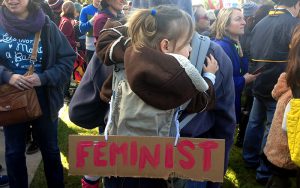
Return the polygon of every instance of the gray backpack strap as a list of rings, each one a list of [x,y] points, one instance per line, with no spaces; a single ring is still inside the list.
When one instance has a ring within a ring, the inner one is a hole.
[[[192,51],[190,55],[190,59],[191,63],[195,66],[200,73],[202,72],[203,65],[210,45],[210,38],[206,36],[201,35],[196,32],[195,33],[192,39],[192,45],[191,43],[192,49]]]
[[[203,36],[195,32],[195,33],[192,39],[192,45],[191,43],[192,49],[192,51],[190,55],[190,60],[191,62],[201,74],[202,70],[207,53],[210,46],[210,38],[205,36]],[[198,113],[194,113],[186,116],[180,123],[180,129],[181,129],[187,125],[197,114]],[[190,102],[190,100],[180,106],[181,110],[183,110],[187,107]]]

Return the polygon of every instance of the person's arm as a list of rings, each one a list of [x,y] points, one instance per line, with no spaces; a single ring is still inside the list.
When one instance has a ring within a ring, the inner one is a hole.
[[[209,87],[209,89],[208,90],[204,92],[200,92],[195,96],[192,98],[185,110],[185,112],[189,114],[192,113],[197,113],[199,112],[213,109],[215,104],[215,92],[213,83],[209,79],[204,77],[204,78],[207,83]]]
[[[84,8],[84,10],[83,8],[80,14],[79,21],[80,21],[79,25],[79,29],[81,33],[85,34],[92,28],[92,24],[89,21],[87,11],[88,13],[88,9]]]
[[[243,89],[245,85],[245,79],[243,75],[240,75],[240,73],[236,74],[232,73],[234,81],[234,86],[236,91],[241,92],[242,92]],[[235,61],[234,56],[232,49],[228,46],[224,46],[224,43],[223,46],[221,42],[221,46],[229,58],[230,60],[230,64],[233,65],[236,63],[231,61]],[[240,70],[243,67],[239,67],[239,72]],[[236,64],[240,64],[239,62]]]
[[[43,72],[38,74],[39,77],[42,85],[56,86],[57,85],[63,80],[69,80],[73,67],[74,62],[76,58],[76,54],[70,45],[63,33],[59,31],[59,30],[54,23],[51,23],[50,30],[50,37],[51,45],[55,45],[54,46],[55,53],[51,52],[48,54],[53,55],[55,55],[56,59],[54,60],[56,61],[54,65],[48,68]]]
[[[124,44],[128,37],[127,36],[127,28],[125,27],[119,27],[115,29],[119,32],[117,32],[114,30],[109,30],[109,29],[114,27],[121,26],[120,22],[114,21],[112,19],[108,19],[103,28],[104,29],[108,29],[102,31],[99,36],[98,41],[96,45],[96,50],[98,58],[106,65],[112,65],[118,63],[123,63],[124,59],[125,49],[126,51],[127,46],[128,45]],[[110,57],[110,51],[114,52]]]

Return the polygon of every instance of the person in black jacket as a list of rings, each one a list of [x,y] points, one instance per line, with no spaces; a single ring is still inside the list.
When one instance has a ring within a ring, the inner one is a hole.
[[[268,16],[261,20],[254,28],[252,32],[252,39],[250,45],[250,54],[253,62],[255,63],[255,70],[265,65],[265,69],[257,78],[253,84],[253,90],[254,99],[245,135],[243,149],[243,157],[246,167],[257,169],[257,173],[256,178],[258,182],[265,184],[270,176],[268,168],[264,163],[260,156],[265,145],[267,136],[271,125],[276,106],[276,101],[271,97],[271,92],[280,74],[284,71],[286,67],[292,31],[297,24],[299,24],[299,19],[295,17],[298,15],[300,8],[300,0],[273,0],[277,5],[274,10],[270,11]]]
[[[0,51],[5,52],[0,54],[0,59],[5,61],[0,66],[0,85],[4,84],[8,84],[21,90],[25,90],[31,88],[35,88],[43,115],[37,119],[29,122],[10,125],[4,127],[5,145],[5,156],[10,188],[28,187],[28,178],[25,153],[25,147],[26,125],[31,124],[36,134],[37,142],[40,148],[44,164],[44,169],[48,187],[64,188],[63,171],[57,137],[58,117],[58,112],[63,105],[63,88],[65,83],[71,75],[71,73],[76,55],[63,34],[59,31],[57,27],[44,13],[40,7],[38,2],[34,0],[20,0],[18,4],[10,0],[5,0],[4,5],[0,9]],[[28,67],[32,64],[29,59],[32,49],[35,33],[41,31],[40,41],[38,45],[37,61],[34,64],[35,70],[34,74],[27,76],[23,76]]]

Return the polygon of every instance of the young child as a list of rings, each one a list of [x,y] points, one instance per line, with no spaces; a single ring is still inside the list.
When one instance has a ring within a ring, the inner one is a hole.
[[[209,90],[205,94],[196,89],[196,85],[192,82],[192,78],[188,76],[188,72],[197,70],[189,63],[189,71],[179,63],[188,62],[187,58],[191,50],[190,42],[194,32],[194,25],[189,15],[174,7],[160,6],[155,9],[144,9],[136,10],[128,20],[126,26],[121,26],[120,22],[110,22],[110,19],[104,28],[115,28],[111,29],[104,29],[100,34],[96,49],[98,57],[107,65],[124,65],[127,79],[132,90],[143,100],[148,104],[162,110],[172,109],[181,105],[190,99],[192,99],[186,110],[190,113],[202,111],[206,107],[200,104],[208,102],[208,108],[212,108],[214,103],[214,94],[213,85],[215,78],[214,74],[218,69],[217,61],[211,56],[206,58],[207,60],[203,68],[204,72],[204,78],[209,86]],[[102,100],[109,102],[111,95],[111,81],[107,80],[101,90],[100,95]],[[202,76],[198,74],[196,79]],[[205,102],[208,96],[209,100]]]
[[[120,99],[116,96],[115,100],[119,100],[116,104],[128,104],[124,110],[118,110],[122,114],[113,120],[112,130],[109,131],[110,134],[116,134],[146,136],[161,136],[160,132],[154,127],[162,127],[166,122],[163,118],[164,114],[178,107],[191,99],[186,111],[191,112],[198,112],[213,107],[214,99],[214,92],[213,85],[215,78],[214,74],[218,69],[217,61],[211,56],[207,58],[206,65],[203,66],[205,80],[210,87],[205,93],[202,86],[198,84],[202,79],[201,75],[188,59],[191,48],[190,44],[194,31],[193,23],[189,15],[174,7],[160,6],[154,9],[146,9],[136,10],[129,18],[126,26],[122,26],[119,22],[107,22],[104,28],[115,27],[111,29],[105,29],[100,33],[96,49],[98,56],[106,65],[115,65],[115,71],[125,71],[125,86],[120,83],[119,88],[125,88],[129,85],[131,90],[135,93],[130,93],[130,97],[133,95],[137,95],[138,100],[145,104],[139,104],[139,110],[134,103],[126,102],[128,96],[123,90]],[[141,187],[167,187],[167,182],[162,179],[134,178],[113,178],[105,178],[105,187]],[[112,82],[112,76],[110,76],[101,89],[100,96],[102,100],[109,102],[111,98]],[[160,116],[141,116],[142,111],[150,106],[158,110]]]

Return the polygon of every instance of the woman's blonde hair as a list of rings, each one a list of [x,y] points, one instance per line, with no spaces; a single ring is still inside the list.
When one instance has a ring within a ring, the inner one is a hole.
[[[127,25],[128,27],[128,34],[131,39],[132,44],[134,49],[146,46],[151,48],[158,49],[160,41],[165,38],[170,41],[174,41],[174,49],[179,38],[186,36],[187,41],[191,40],[194,30],[194,25],[191,18],[188,14],[181,10],[173,6],[166,6],[162,5],[152,9],[140,9],[135,11],[128,19]],[[184,46],[180,46],[179,49],[183,47]]]
[[[242,9],[232,7],[230,8],[225,8],[221,9],[217,17],[217,18],[212,26],[212,33],[215,37],[217,39],[221,39],[226,36],[229,37],[230,37],[230,33],[228,33],[227,28],[230,25],[231,21],[231,17],[234,10],[242,11],[240,10]]]

